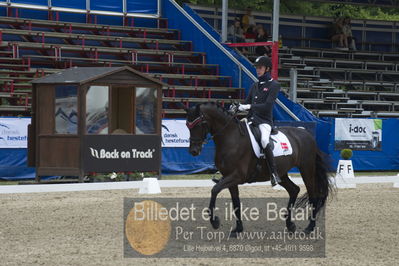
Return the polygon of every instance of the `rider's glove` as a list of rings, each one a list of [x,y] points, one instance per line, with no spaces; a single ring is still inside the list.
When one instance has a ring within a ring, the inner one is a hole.
[[[236,104],[234,103],[230,105],[229,112],[233,114],[237,113],[238,109],[238,105],[240,104]]]
[[[238,110],[241,111],[246,111],[250,109],[251,109],[251,105],[249,104],[241,104],[238,106]]]

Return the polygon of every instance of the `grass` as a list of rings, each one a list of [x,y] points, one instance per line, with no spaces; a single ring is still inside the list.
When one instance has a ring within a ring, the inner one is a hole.
[[[215,176],[218,178],[222,175],[219,174],[193,174],[189,175],[162,175],[161,180],[179,180],[190,179],[201,180],[205,180],[210,179]]]
[[[18,183],[18,181],[12,181],[0,180],[0,185],[17,185]]]
[[[354,175],[357,176],[397,176],[399,173],[399,171],[395,172],[356,172],[355,170]]]

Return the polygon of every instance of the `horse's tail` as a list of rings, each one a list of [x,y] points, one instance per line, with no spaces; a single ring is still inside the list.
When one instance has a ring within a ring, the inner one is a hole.
[[[296,205],[299,206],[305,206],[307,202],[309,202],[317,206],[313,206],[314,208],[319,209],[324,208],[327,198],[333,194],[335,190],[334,185],[331,181],[331,174],[333,171],[330,161],[330,158],[325,154],[322,151],[318,150],[316,154],[315,163],[315,174],[314,178],[313,191],[310,193],[305,193],[298,201]]]

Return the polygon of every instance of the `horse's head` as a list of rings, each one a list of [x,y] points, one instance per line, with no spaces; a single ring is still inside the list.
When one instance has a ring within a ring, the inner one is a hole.
[[[203,145],[209,132],[209,126],[207,122],[205,114],[201,110],[201,105],[197,105],[196,107],[190,108],[186,108],[187,116],[186,124],[190,132],[190,142],[189,151],[191,155],[196,156],[200,154],[202,150]]]

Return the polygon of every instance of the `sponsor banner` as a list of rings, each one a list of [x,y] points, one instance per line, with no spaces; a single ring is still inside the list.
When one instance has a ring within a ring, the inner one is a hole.
[[[189,140],[190,134],[188,129],[186,125],[186,120],[162,120],[162,147],[189,147]]]
[[[381,150],[382,138],[382,119],[346,119],[336,118],[335,121],[335,149],[340,150],[346,148],[354,150]]]
[[[0,148],[27,148],[27,127],[31,122],[31,118],[0,118]]]
[[[160,168],[161,151],[160,146],[160,137],[155,135],[86,135],[84,138],[84,170],[87,172],[94,172],[145,171],[158,171]]]

